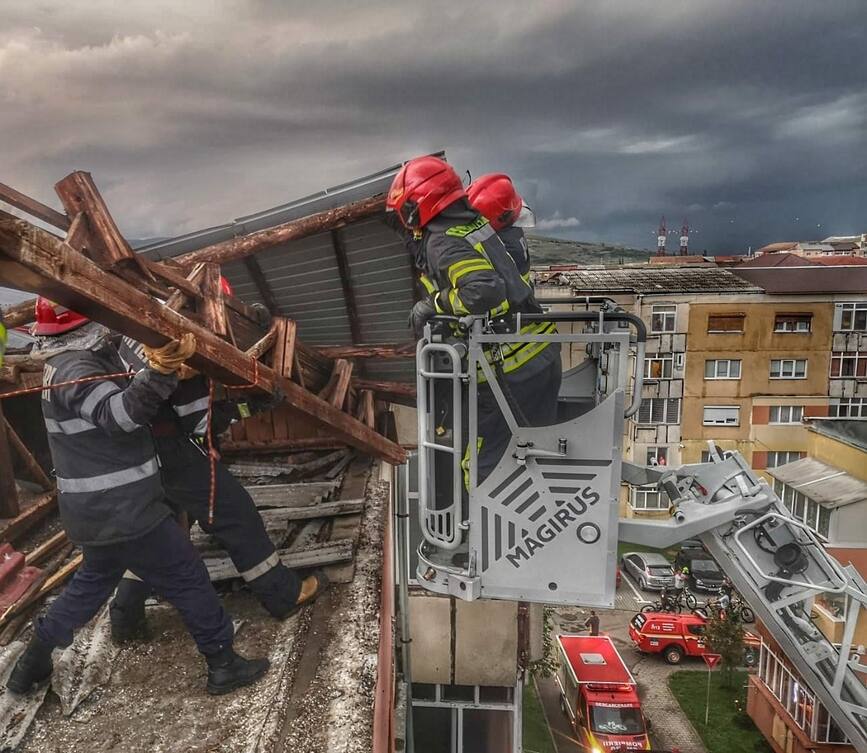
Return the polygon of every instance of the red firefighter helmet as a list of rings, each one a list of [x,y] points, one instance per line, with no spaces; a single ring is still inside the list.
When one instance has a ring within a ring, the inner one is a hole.
[[[425,226],[445,208],[466,194],[460,178],[451,166],[444,161],[434,156],[425,156],[411,160],[404,165],[395,177],[388,194],[386,206],[387,210],[396,212],[404,226],[410,229],[417,229]]]
[[[56,336],[77,329],[90,321],[88,318],[40,296],[37,300],[35,309],[36,321],[31,330],[31,334],[41,336]]]
[[[510,226],[518,219],[522,212],[523,200],[516,190],[509,176],[501,173],[494,173],[481,176],[471,183],[467,190],[469,200],[473,207],[488,219],[494,229],[498,231]]]

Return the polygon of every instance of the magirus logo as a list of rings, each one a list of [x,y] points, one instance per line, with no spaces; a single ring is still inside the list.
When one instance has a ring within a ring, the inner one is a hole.
[[[518,569],[540,550],[560,536],[569,533],[577,537],[580,543],[593,545],[601,538],[601,527],[589,520],[582,520],[590,509],[600,501],[601,496],[592,483],[598,476],[590,468],[610,465],[611,460],[545,459],[539,458],[535,461],[540,467],[542,479],[549,494],[547,503],[538,489],[534,489],[534,475],[524,466],[519,467],[492,490],[488,496],[492,504],[481,505],[481,568],[483,572],[490,566],[503,558]]]

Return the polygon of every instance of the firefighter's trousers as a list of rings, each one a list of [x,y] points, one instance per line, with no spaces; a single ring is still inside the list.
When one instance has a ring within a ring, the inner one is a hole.
[[[128,569],[141,579],[147,590],[152,589],[178,609],[187,628],[202,654],[213,654],[231,645],[233,640],[233,626],[210,582],[205,566],[183,530],[171,517],[166,517],[149,533],[135,539],[115,544],[82,546],[84,561],[66,588],[37,623],[36,632],[40,640],[56,647],[71,645],[74,631],[88,623],[105,603]]]
[[[284,617],[295,604],[300,592],[300,580],[294,572],[281,563],[252,499],[242,485],[220,462],[216,462],[216,492],[213,524],[208,522],[208,509],[211,476],[209,459],[188,437],[161,437],[156,439],[157,450],[162,467],[162,479],[167,498],[175,509],[186,512],[191,522],[197,521],[202,529],[215,537],[228,553],[241,576],[268,612],[279,618]],[[118,612],[137,615],[150,590],[139,582],[124,577],[112,606],[113,619],[119,619]]]

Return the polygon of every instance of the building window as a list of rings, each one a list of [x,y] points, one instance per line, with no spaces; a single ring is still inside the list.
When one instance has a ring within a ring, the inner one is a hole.
[[[742,333],[744,329],[745,314],[721,314],[717,315],[711,314],[708,318],[707,332],[710,334],[717,333]]]
[[[809,333],[811,329],[812,314],[777,314],[775,320],[774,333]]]
[[[703,410],[703,425],[739,426],[739,406],[705,406]]]
[[[774,490],[787,509],[792,513],[793,517],[815,532],[827,541],[829,535],[831,511],[792,487],[780,481],[774,479]]]
[[[645,359],[644,380],[663,380],[672,378],[673,364],[673,355],[657,355],[647,356]]]
[[[665,305],[660,304],[652,306],[651,329],[651,333],[670,333],[675,331],[676,327],[676,305]]]
[[[807,372],[807,359],[772,359],[770,363],[770,379],[805,379]]]
[[[833,742],[841,743],[847,740],[830,718],[827,709],[819,702],[801,677],[793,672],[763,641],[761,646],[758,669],[758,676],[762,683],[784,708],[787,714],[795,724],[809,736],[810,740],[818,743]]]
[[[668,463],[668,447],[647,447],[645,464],[649,466],[666,466]]]
[[[741,360],[718,359],[716,360],[705,360],[705,379],[740,379],[741,371]]]
[[[837,378],[858,378],[867,377],[867,352],[856,352],[834,351],[831,358],[830,376]]]
[[[637,423],[645,425],[674,424],[678,424],[680,419],[680,398],[647,398],[642,400],[637,416]]]
[[[853,302],[851,303],[843,303],[837,304],[837,314],[839,318],[837,328],[842,331],[867,331],[867,302]]]
[[[412,684],[412,696],[415,748],[433,753],[473,753],[480,750],[497,750],[512,751],[516,745],[513,736],[516,714],[520,713],[520,687],[426,685]]]
[[[797,451],[769,451],[767,454],[767,468],[774,468],[803,458],[805,453]]]
[[[861,397],[853,397],[851,398],[840,398],[832,402],[830,406],[830,417],[845,418],[867,418],[867,398]]]
[[[630,504],[633,509],[640,510],[667,510],[669,506],[669,501],[667,496],[654,485],[640,487],[634,486],[630,487]]]
[[[804,407],[795,405],[782,405],[778,406],[770,406],[769,424],[800,424],[803,418],[804,412]]]

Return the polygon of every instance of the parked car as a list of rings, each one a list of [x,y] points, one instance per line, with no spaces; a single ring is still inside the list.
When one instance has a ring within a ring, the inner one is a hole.
[[[685,655],[697,657],[710,652],[704,638],[706,618],[693,613],[676,614],[668,612],[637,613],[630,622],[629,635],[638,650],[644,653],[660,653],[668,664],[679,664]],[[744,639],[744,666],[751,667],[757,663],[762,639],[747,630]]]
[[[726,577],[710,554],[706,551],[699,540],[685,540],[675,558],[675,570],[679,571],[685,566],[689,572],[688,586],[692,590],[713,593],[718,591]]]
[[[636,580],[640,588],[644,590],[660,590],[674,587],[674,571],[671,564],[663,555],[652,552],[630,552],[623,555],[621,561],[621,568]]]

